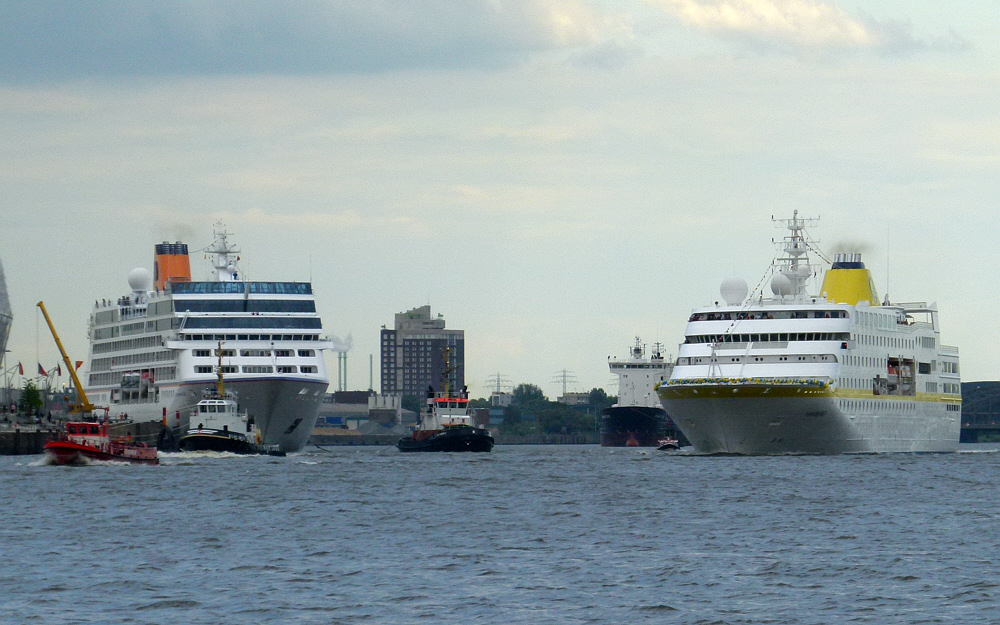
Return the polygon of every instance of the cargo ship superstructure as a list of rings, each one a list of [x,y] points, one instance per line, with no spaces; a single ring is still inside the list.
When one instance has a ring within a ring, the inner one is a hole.
[[[120,298],[95,302],[88,327],[90,342],[86,392],[95,405],[107,407],[110,418],[161,422],[168,437],[188,429],[190,415],[206,391],[215,385],[218,357],[229,388],[238,395],[242,409],[254,418],[266,445],[276,445],[284,452],[299,451],[308,441],[329,382],[322,352],[333,347],[333,342],[322,334],[321,318],[317,313],[311,283],[250,281],[239,279],[239,250],[227,240],[228,233],[217,223],[212,244],[204,251],[213,264],[210,281],[191,281],[187,244],[179,243],[157,244],[153,276],[143,267],[129,273],[130,293]]]
[[[608,359],[610,372],[618,377],[618,398],[616,404],[601,411],[600,444],[604,447],[623,447],[628,446],[659,447],[664,439],[677,437],[678,432],[661,406],[655,390],[655,385],[669,378],[673,367],[673,361],[664,358],[660,343],[654,344],[651,355],[646,358],[645,347],[638,336],[630,349],[626,359]]]
[[[799,453],[814,454],[894,452],[948,452],[956,450],[960,435],[961,395],[958,349],[941,344],[937,304],[879,302],[870,273],[857,254],[838,254],[825,274],[818,295],[806,295],[806,285],[815,272],[807,252],[818,252],[805,235],[806,221],[796,212],[791,220],[779,220],[789,231],[782,242],[784,255],[771,266],[771,297],[765,298],[762,290],[748,296],[748,285],[739,279],[726,280],[721,288],[724,303],[692,311],[671,378],[656,387],[661,403],[696,450],[705,453],[765,454]]]

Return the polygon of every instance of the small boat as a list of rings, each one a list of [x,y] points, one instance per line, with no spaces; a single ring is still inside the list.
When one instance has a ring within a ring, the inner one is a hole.
[[[459,393],[451,393],[446,382],[444,393],[435,393],[432,387],[428,389],[425,409],[418,417],[418,422],[411,435],[401,438],[397,443],[397,448],[401,451],[453,451],[490,452],[494,444],[494,439],[487,430],[474,425],[466,388]],[[446,381],[451,370],[448,358],[448,348],[444,348],[444,376]]]
[[[128,437],[111,438],[108,422],[71,421],[66,423],[66,431],[58,439],[47,442],[44,446],[45,454],[58,465],[73,464],[84,464],[89,460],[106,461],[120,461],[139,464],[159,464],[157,449],[140,442],[134,442]]]
[[[676,438],[665,438],[658,441],[657,449],[661,451],[671,451],[680,449],[679,442]]]
[[[221,361],[221,342],[219,346],[220,361],[217,371],[218,378],[215,390],[207,392],[202,400],[198,402],[190,418],[191,425],[197,423],[197,427],[192,427],[178,440],[178,450],[183,451],[208,451],[225,452],[244,455],[255,454],[263,455],[284,456],[278,445],[264,445],[262,434],[255,424],[254,419],[245,412],[240,412],[235,395],[226,391],[224,386]]]

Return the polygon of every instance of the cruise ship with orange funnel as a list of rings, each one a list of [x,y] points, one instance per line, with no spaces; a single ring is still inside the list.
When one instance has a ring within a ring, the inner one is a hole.
[[[936,303],[898,303],[878,298],[871,275],[858,254],[838,254],[825,274],[817,295],[807,295],[806,286],[814,272],[807,253],[817,250],[805,234],[806,221],[795,212],[791,220],[778,220],[789,230],[783,241],[783,255],[772,264],[771,297],[764,298],[763,291],[748,295],[747,283],[738,279],[725,280],[721,290],[724,303],[692,311],[671,377],[656,386],[661,404],[697,451],[705,453],[762,454],[816,454],[900,452],[955,452],[960,435],[961,395],[958,349],[941,343]]]
[[[96,301],[89,322],[90,352],[84,386],[94,404],[107,408],[110,417],[163,423],[160,446],[167,446],[189,427],[190,415],[206,391],[216,385],[216,361],[230,388],[239,395],[242,408],[253,418],[263,437],[263,444],[288,452],[299,451],[308,441],[329,382],[323,356],[324,350],[347,347],[323,335],[321,319],[317,312],[311,282],[246,281],[237,267],[241,256],[220,224],[216,226],[213,243],[203,250],[212,263],[211,280],[192,281],[186,243],[157,244],[153,275],[142,267],[129,273],[130,293],[115,300]]]

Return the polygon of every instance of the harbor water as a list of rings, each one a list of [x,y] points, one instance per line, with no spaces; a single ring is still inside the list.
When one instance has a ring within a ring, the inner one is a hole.
[[[39,456],[0,457],[5,502],[0,509],[0,623],[66,624],[84,622],[153,624],[280,623],[352,624],[481,623],[962,623],[995,621],[1000,591],[995,573],[1000,544],[1000,453],[992,446],[964,446],[957,454],[806,457],[703,457],[654,450],[576,446],[497,446],[491,454],[402,454],[390,447],[311,448],[285,458],[163,453],[160,467],[99,464],[82,467],[47,466]]]

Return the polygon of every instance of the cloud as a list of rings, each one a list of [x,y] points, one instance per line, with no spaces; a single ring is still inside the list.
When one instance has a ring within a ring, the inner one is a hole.
[[[492,0],[401,2],[394,0],[256,0],[140,2],[54,0],[42,3],[0,0],[0,79],[11,81],[57,80],[90,77],[235,74],[262,73],[302,75],[377,72],[418,67],[500,67],[515,64],[532,52],[579,46],[601,41],[607,32],[624,27],[606,20],[577,0]]]
[[[807,53],[868,50],[883,53],[899,53],[925,49],[956,50],[965,49],[968,45],[954,33],[931,40],[918,40],[912,34],[909,25],[896,21],[879,21],[868,16],[853,17],[832,3],[819,0],[646,0],[686,24],[703,31],[728,37],[738,38],[765,48]]]

